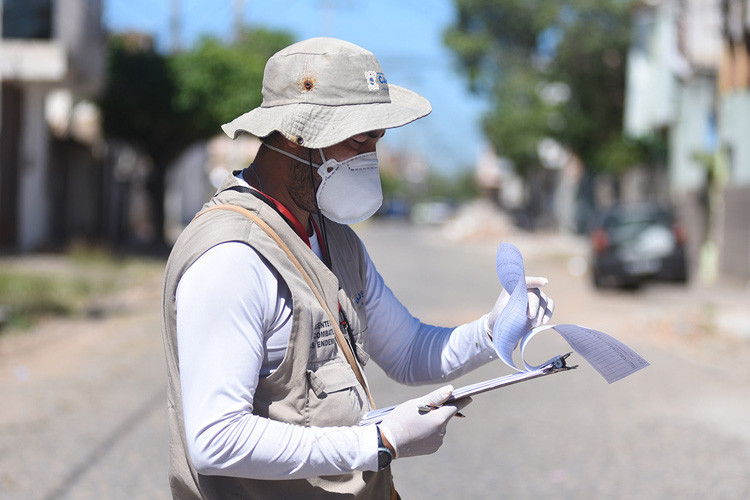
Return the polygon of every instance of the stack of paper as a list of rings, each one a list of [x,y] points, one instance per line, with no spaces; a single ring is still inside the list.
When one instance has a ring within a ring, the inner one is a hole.
[[[526,331],[528,299],[523,259],[519,250],[511,244],[501,243],[496,256],[496,271],[502,285],[509,294],[509,301],[496,320],[493,331],[493,344],[500,359],[519,372],[457,389],[448,402],[508,385],[574,368],[566,366],[565,361],[568,355],[558,356],[539,366],[531,366],[524,359],[525,348],[533,337],[540,332],[552,329],[562,336],[576,353],[580,355],[600,373],[609,384],[628,376],[650,364],[624,344],[605,333],[578,325],[569,324],[543,325]],[[359,424],[364,425],[380,422],[395,406],[368,412]],[[513,361],[513,353],[519,345],[523,368],[517,367]]]

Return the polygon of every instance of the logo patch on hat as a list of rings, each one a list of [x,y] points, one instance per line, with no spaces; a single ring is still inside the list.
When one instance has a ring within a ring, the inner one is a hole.
[[[364,73],[368,86],[368,90],[372,91],[376,91],[380,88],[378,84],[378,73],[375,71],[365,71]]]
[[[372,91],[376,91],[381,89],[387,90],[388,86],[388,83],[384,73],[380,72],[372,71],[365,71],[365,77],[367,81],[368,85],[368,90]]]

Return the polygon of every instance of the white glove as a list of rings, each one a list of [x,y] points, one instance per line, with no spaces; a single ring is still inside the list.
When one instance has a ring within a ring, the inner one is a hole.
[[[526,281],[528,297],[528,302],[527,315],[528,321],[527,330],[549,322],[554,311],[554,301],[539,289],[544,286],[549,282],[546,278],[540,277],[530,277],[526,276]],[[508,303],[510,296],[503,288],[492,310],[487,317],[487,333],[491,338],[495,323],[500,313]]]
[[[459,410],[471,402],[471,398],[465,398],[458,401],[427,412],[420,412],[419,407],[429,405],[440,405],[449,398],[453,390],[453,386],[447,385],[430,393],[425,396],[407,401],[393,409],[378,426],[384,438],[395,450],[394,458],[432,454],[441,446],[448,422]]]

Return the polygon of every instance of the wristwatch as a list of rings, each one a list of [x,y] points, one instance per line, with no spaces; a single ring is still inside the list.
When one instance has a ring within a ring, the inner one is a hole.
[[[393,455],[390,449],[384,445],[381,432],[378,426],[376,426],[378,441],[378,470],[381,470],[389,466],[393,459]]]

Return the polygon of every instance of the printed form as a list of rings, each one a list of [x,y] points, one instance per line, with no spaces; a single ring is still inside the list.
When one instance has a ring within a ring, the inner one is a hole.
[[[540,332],[552,329],[561,335],[576,353],[580,355],[590,364],[611,384],[649,365],[641,356],[624,344],[603,332],[573,324],[543,325],[526,332],[528,300],[523,259],[519,250],[511,244],[503,243],[499,246],[496,258],[496,271],[502,285],[510,295],[510,300],[497,319],[493,331],[493,343],[499,357],[509,366],[520,371],[513,361],[513,352],[520,344],[520,353],[525,371],[535,370],[542,366],[533,367],[527,364],[524,358],[525,349],[531,339]]]
[[[531,366],[524,359],[525,348],[533,337],[543,331],[554,330],[610,384],[649,366],[648,362],[626,345],[605,333],[578,325],[569,324],[543,325],[526,331],[528,300],[525,273],[522,255],[514,245],[501,242],[496,257],[496,271],[502,285],[509,294],[509,301],[496,320],[493,331],[493,345],[500,359],[518,372],[513,374],[455,389],[448,402],[509,385],[575,368],[566,366],[565,360],[569,355],[557,356],[538,366]],[[365,425],[380,422],[395,406],[369,411],[359,423]],[[513,361],[513,354],[518,346],[523,368],[519,368]]]

